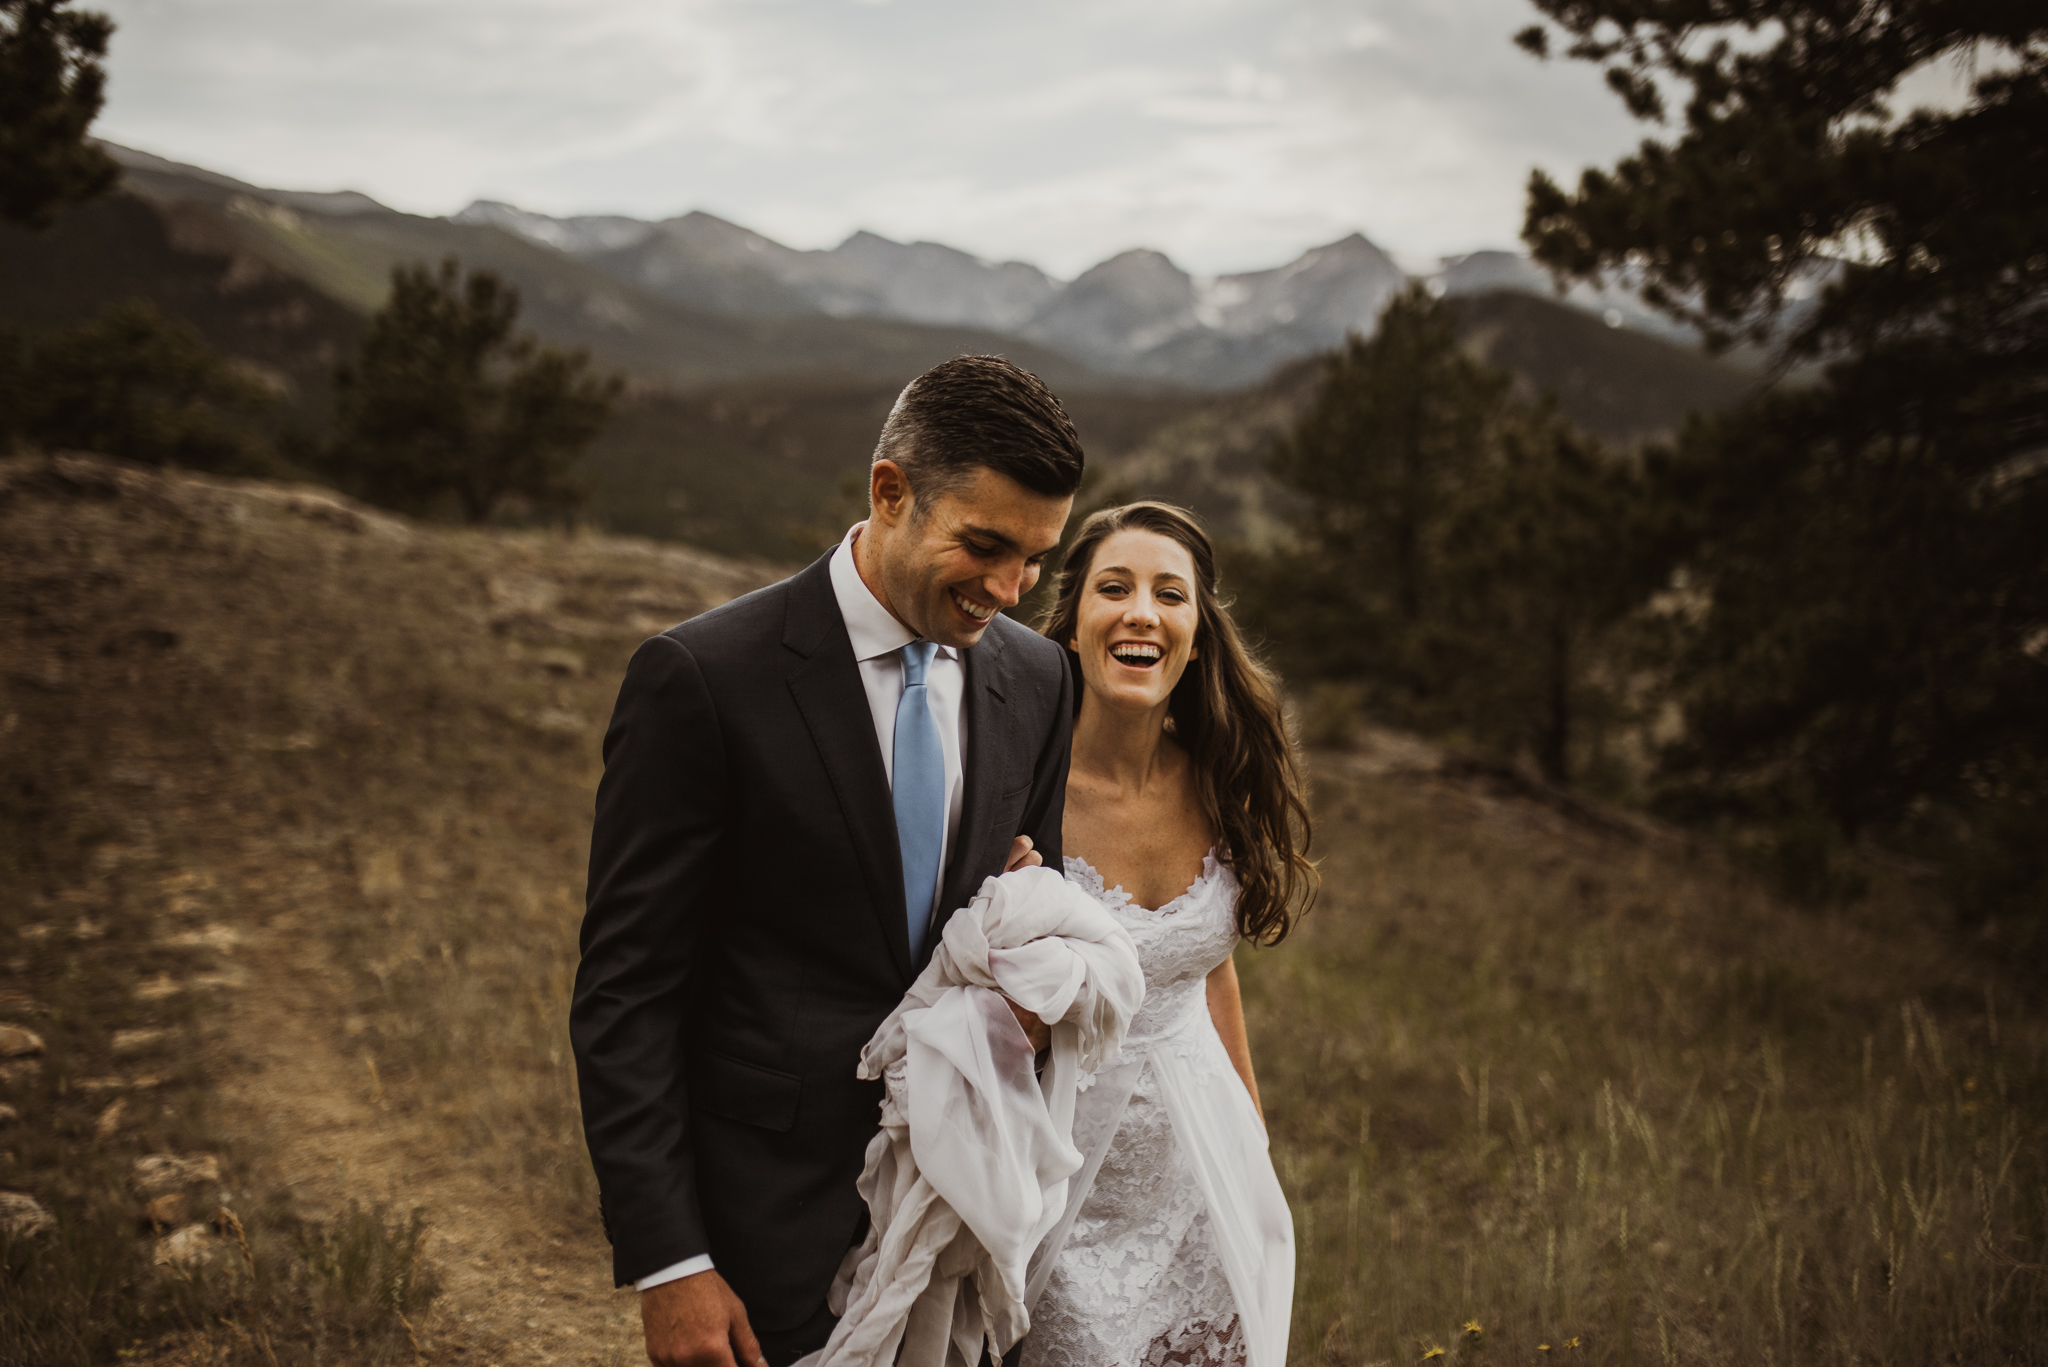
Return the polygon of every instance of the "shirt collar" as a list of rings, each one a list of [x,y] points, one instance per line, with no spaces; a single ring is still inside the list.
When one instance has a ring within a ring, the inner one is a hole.
[[[861,576],[854,562],[854,543],[866,524],[863,520],[849,529],[829,563],[830,580],[858,662],[899,652],[904,645],[919,639],[880,603]],[[956,648],[942,645],[937,648],[940,655],[955,659],[960,656]]]

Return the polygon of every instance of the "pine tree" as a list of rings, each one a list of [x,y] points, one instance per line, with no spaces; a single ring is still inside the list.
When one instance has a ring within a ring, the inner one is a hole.
[[[1650,280],[1649,298],[1727,338],[1779,339],[1781,360],[1812,362],[1818,381],[1765,395],[1743,412],[1695,425],[1658,471],[1666,505],[1683,512],[1683,560],[1708,609],[1674,663],[1688,730],[1669,760],[1689,799],[1760,813],[1822,812],[1842,833],[1959,831],[1950,847],[1981,848],[1984,830],[2026,830],[2030,846],[2048,843],[2048,437],[2048,17],[2042,6],[1921,0],[1640,3],[1634,0],[1536,0],[1568,39],[1568,56],[1608,65],[1607,80],[1637,116],[1660,123],[1682,96],[1682,123],[1608,170],[1588,169],[1569,193],[1538,172],[1531,180],[1525,237],[1540,260],[1568,276],[1629,268]],[[1968,100],[1955,110],[1896,110],[1900,79],[1936,62],[1973,74]],[[1817,280],[1828,283],[1802,316],[1786,312],[1787,300]],[[1538,25],[1517,41],[1547,53],[1551,32]]]
[[[375,502],[423,512],[446,500],[470,523],[484,522],[515,497],[539,511],[573,508],[586,495],[574,472],[578,460],[608,422],[623,381],[591,375],[586,354],[544,346],[530,334],[515,335],[519,295],[486,270],[464,276],[452,256],[435,272],[422,265],[395,268],[391,295],[364,336],[355,363],[337,372],[338,435],[332,460],[340,474]]]
[[[1580,777],[1593,738],[1626,715],[1629,690],[1626,643],[1616,633],[1658,585],[1662,571],[1655,528],[1636,467],[1581,432],[1549,402],[1516,409],[1502,425],[1492,457],[1460,491],[1446,528],[1446,637],[1458,644],[1450,686],[1467,730],[1510,754],[1527,754],[1546,778],[1561,785]]]
[[[1271,457],[1272,472],[1301,498],[1293,547],[1240,569],[1249,608],[1295,679],[1337,681],[1360,688],[1368,710],[1385,719],[1455,736],[1531,761],[1554,783],[1574,779],[1596,732],[1618,713],[1623,688],[1615,630],[1659,582],[1656,547],[1637,469],[1573,427],[1549,400],[1532,406],[1511,399],[1511,377],[1472,358],[1456,341],[1452,308],[1418,286],[1390,301],[1371,340],[1354,337],[1330,360],[1313,403]]]
[[[255,421],[275,404],[272,388],[210,349],[191,325],[165,316],[147,301],[137,300],[114,306],[97,319],[27,345],[15,345],[12,363],[0,359],[0,404],[13,395],[12,419],[0,418],[0,440],[11,425],[17,438],[45,449],[75,449],[143,463],[238,474],[263,474],[273,469],[268,442]]]
[[[1382,704],[1402,711],[1425,706],[1443,682],[1430,640],[1440,607],[1444,520],[1459,488],[1485,460],[1507,400],[1510,377],[1473,359],[1458,345],[1450,310],[1418,285],[1389,301],[1370,340],[1354,336],[1331,358],[1313,404],[1272,455],[1270,470],[1280,482],[1303,497],[1297,536],[1302,555],[1278,575],[1300,585],[1301,592],[1263,593],[1268,618],[1296,669],[1324,677],[1370,677],[1380,685]]]
[[[105,15],[67,10],[66,0],[0,0],[0,220],[30,227],[47,227],[60,207],[104,193],[118,180],[119,166],[86,135],[104,100],[104,74],[101,66],[114,25]]]

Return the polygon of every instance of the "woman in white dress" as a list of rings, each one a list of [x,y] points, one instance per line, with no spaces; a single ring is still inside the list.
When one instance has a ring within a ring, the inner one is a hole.
[[[1308,817],[1273,678],[1251,657],[1217,594],[1213,548],[1192,515],[1164,504],[1138,503],[1097,513],[1084,524],[1061,570],[1058,600],[1040,629],[1071,649],[1080,685],[1063,832],[1067,875],[1100,899],[1133,935],[1146,976],[1146,996],[1120,1057],[1082,1096],[1074,1140],[1086,1158],[1065,1216],[1033,1261],[1031,1327],[1022,1347],[1022,1367],[1284,1367],[1293,1276],[1292,1222],[1270,1160],[1231,953],[1239,940],[1276,943],[1315,894],[1315,871],[1306,858]]]

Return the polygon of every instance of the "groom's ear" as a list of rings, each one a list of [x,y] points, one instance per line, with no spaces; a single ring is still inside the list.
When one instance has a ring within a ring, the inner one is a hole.
[[[895,461],[885,458],[873,462],[870,474],[870,497],[872,514],[890,523],[899,524],[906,520],[914,504],[914,495],[906,472]]]

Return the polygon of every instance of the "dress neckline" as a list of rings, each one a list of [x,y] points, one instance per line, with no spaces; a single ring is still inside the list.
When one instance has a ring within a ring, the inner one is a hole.
[[[1216,847],[1212,845],[1204,855],[1202,870],[1186,890],[1156,908],[1148,908],[1138,903],[1120,884],[1113,887],[1107,886],[1105,876],[1083,857],[1076,855],[1062,855],[1069,874],[1079,873],[1081,882],[1118,910],[1127,910],[1155,917],[1162,917],[1172,913],[1198,896],[1217,876],[1221,866],[1216,856]]]

